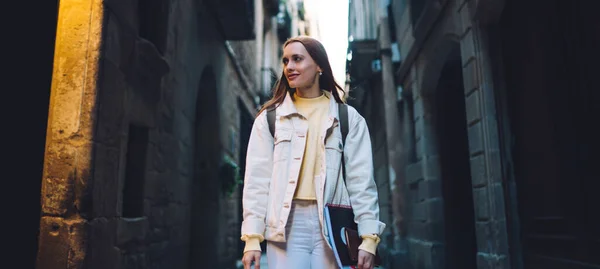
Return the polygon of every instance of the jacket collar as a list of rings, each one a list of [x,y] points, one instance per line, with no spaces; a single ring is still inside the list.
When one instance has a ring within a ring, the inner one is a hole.
[[[279,117],[287,117],[296,114],[300,115],[297,110],[291,97],[290,91],[287,91],[283,102],[276,110],[276,115]],[[339,120],[338,104],[332,94],[328,91],[323,91],[326,96],[329,100],[329,118],[332,119]]]

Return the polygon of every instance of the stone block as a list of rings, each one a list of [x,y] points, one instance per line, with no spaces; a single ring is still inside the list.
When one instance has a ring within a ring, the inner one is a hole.
[[[419,184],[418,191],[418,200],[421,201],[428,199],[442,197],[442,187],[441,180],[439,179],[433,179],[431,180],[427,180],[421,181],[417,184]]]
[[[423,158],[425,154],[425,148],[426,150],[424,143],[425,143],[425,139],[424,138],[420,138],[420,139],[416,141],[415,146],[415,150],[416,160],[418,161],[423,160]]]
[[[485,155],[481,154],[475,156],[470,159],[470,167],[472,182],[473,187],[476,188],[484,186],[486,186],[488,181],[487,176],[485,161]]]
[[[419,202],[414,204],[413,207],[414,208],[412,216],[413,221],[426,221],[427,219],[427,207],[426,201],[422,202]]]
[[[427,156],[424,162],[424,179],[429,180],[433,180],[440,179],[441,177],[441,167],[439,155],[437,155],[437,152],[432,152],[431,154]],[[433,148],[435,146],[433,145],[429,145],[429,148]]]
[[[154,261],[161,260],[167,251],[169,247],[169,243],[165,241],[161,242],[160,242],[149,244],[147,248],[146,253],[149,258],[150,261]]]
[[[37,260],[38,268],[82,268],[88,251],[88,240],[89,226],[84,219],[71,219],[67,220],[60,217],[53,217],[45,216],[41,218],[40,224],[39,245]]]
[[[182,225],[188,220],[190,219],[190,215],[189,214],[190,210],[189,206],[184,205],[175,203],[170,203],[168,207],[165,211],[165,223],[167,226]]]
[[[117,223],[117,245],[122,246],[130,244],[142,244],[146,236],[147,232],[149,228],[149,221],[145,216],[140,218],[121,218]]]
[[[444,233],[445,235],[444,226],[444,222],[442,221],[429,221],[422,224],[423,226],[423,239],[433,242],[440,243],[444,242]]]
[[[117,219],[113,218],[96,218],[90,222],[90,245],[93,246],[90,251],[86,261],[87,265],[85,268],[99,269],[112,268],[117,268],[121,261],[121,251],[116,247]]]
[[[407,210],[411,209],[413,205],[419,202],[421,202],[419,199],[419,187],[418,182],[414,182],[410,184],[408,184],[406,195],[407,195],[406,199],[407,203]]]
[[[494,240],[491,229],[489,221],[476,221],[475,226],[476,239],[478,252],[487,253],[493,252],[494,247],[494,243],[493,245]]]
[[[475,46],[475,42],[472,29],[466,31],[460,42],[461,54],[461,55],[463,66],[472,60],[475,59],[476,55]]]
[[[166,219],[165,218],[166,214],[166,210],[165,206],[161,206],[157,205],[158,206],[153,206],[150,212],[148,217],[149,223],[151,227],[158,228],[164,228],[166,223]]]
[[[431,243],[426,246],[426,252],[425,257],[424,269],[434,269],[443,268],[445,264],[445,258],[444,245],[443,245],[439,243]]]
[[[40,224],[39,245],[37,260],[38,267],[42,268],[68,268],[69,253],[71,246],[66,242],[69,242],[69,227],[62,218],[45,216],[41,218]]]
[[[468,129],[469,151],[471,155],[472,156],[479,153],[483,152],[484,148],[483,141],[483,134],[481,121],[467,128]]]
[[[490,219],[490,200],[488,187],[477,188],[473,189],[473,200],[475,207],[475,216],[477,220],[481,221],[485,221]]]
[[[61,216],[65,216],[68,212],[73,211],[74,193],[73,186],[77,171],[76,167],[77,157],[77,148],[65,143],[54,143],[50,142],[47,148],[45,156],[44,178],[42,184],[41,202],[42,206],[42,213],[50,215]]]
[[[418,241],[413,239],[409,239],[408,246],[409,259],[410,263],[412,266],[412,268],[423,268],[422,263],[423,258],[422,257],[421,253],[419,250],[419,245]]]
[[[466,96],[465,107],[466,105],[466,121],[468,125],[472,125],[475,121],[477,121],[481,119],[480,97],[480,91],[473,91],[472,93]]]
[[[407,184],[411,184],[423,179],[423,166],[421,162],[416,162],[410,164],[406,166],[406,180]]]
[[[422,223],[424,222],[418,221],[414,221],[411,220],[407,221],[407,228],[406,235],[411,238],[420,239],[424,236],[421,235],[423,234],[422,229]]]
[[[442,199],[440,198],[435,198],[425,201],[427,210],[427,220],[433,222],[439,222],[444,220],[444,204]]]
[[[478,62],[474,59],[470,59],[469,61],[464,63],[464,66],[462,72],[463,76],[463,80],[464,94],[467,95],[476,90],[480,88],[480,82],[479,75],[477,67],[478,67]]]
[[[94,171],[93,190],[92,195],[94,217],[105,217],[109,218],[118,216],[119,208],[119,193],[121,190],[119,171],[120,161],[120,152],[118,149],[107,147],[101,144],[96,144],[95,149]]]
[[[415,100],[413,106],[414,113],[413,116],[415,121],[422,118],[424,114],[424,109],[423,98],[418,98],[420,99]]]
[[[461,0],[458,1],[462,3],[458,4],[459,9],[458,12],[460,17],[461,27],[461,33],[463,34],[470,30],[472,27],[472,21],[469,9],[466,4],[469,0]]]
[[[414,123],[415,140],[416,139],[421,139],[423,136],[423,132],[424,126],[423,121],[421,118],[417,118]]]
[[[493,252],[497,254],[509,256],[509,246],[508,239],[507,224],[505,220],[496,221],[495,219],[490,222],[491,229],[493,232],[492,236],[493,236],[495,242]]]

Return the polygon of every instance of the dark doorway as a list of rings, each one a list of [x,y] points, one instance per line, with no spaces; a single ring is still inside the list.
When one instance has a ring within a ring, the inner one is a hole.
[[[195,123],[194,154],[194,173],[191,191],[191,215],[190,262],[191,268],[219,268],[219,243],[225,240],[219,236],[219,226],[220,196],[221,192],[218,174],[218,169],[220,158],[220,145],[217,88],[215,75],[211,67],[206,67],[202,74],[197,95]]]
[[[434,107],[436,112],[435,117],[442,183],[442,193],[444,204],[445,263],[447,269],[476,269],[476,246],[474,208],[470,170],[470,161],[464,91],[460,52],[458,44],[448,57],[442,69],[435,95]]]
[[[499,28],[500,32],[506,87],[506,105],[512,134],[508,139],[511,143],[511,147],[517,193],[518,210],[521,232],[520,242],[512,242],[522,246],[524,269],[600,269],[600,218],[598,213],[600,181],[598,175],[599,156],[597,123],[600,113],[597,101],[600,87],[597,49],[600,45],[600,23],[595,12],[600,7],[598,1],[568,1],[552,0],[540,5],[531,1],[507,1]]]

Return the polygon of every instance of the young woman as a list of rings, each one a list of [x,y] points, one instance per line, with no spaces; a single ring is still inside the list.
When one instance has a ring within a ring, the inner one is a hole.
[[[299,36],[288,40],[283,46],[283,73],[275,86],[273,98],[264,105],[254,122],[249,142],[243,194],[243,221],[241,229],[242,239],[246,245],[242,259],[245,269],[250,269],[252,263],[259,269],[261,253],[260,242],[267,240],[267,264],[270,269],[321,269],[338,268],[324,225],[324,208],[325,204],[352,205],[359,234],[363,240],[359,248],[358,269],[373,269],[375,251],[385,224],[380,221],[377,189],[373,178],[372,151],[368,128],[364,119],[353,107],[348,107],[348,131],[346,145],[342,145],[342,137],[339,126],[338,103],[344,103],[339,93],[344,90],[335,82],[325,49],[321,43],[314,38]],[[271,135],[268,123],[266,109],[275,106],[275,136]],[[347,186],[343,180],[341,170],[342,149],[344,151]]]

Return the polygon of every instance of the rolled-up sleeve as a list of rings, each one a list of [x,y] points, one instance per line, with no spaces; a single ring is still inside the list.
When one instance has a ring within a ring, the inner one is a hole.
[[[246,241],[249,235],[257,235],[264,236],[265,228],[265,219],[268,196],[273,163],[273,139],[268,128],[265,110],[255,119],[252,129],[247,150],[243,192],[242,196],[243,216],[243,220],[241,228],[242,240]]]
[[[349,111],[348,115],[354,115],[349,121],[349,132],[346,138],[346,144],[344,147],[344,155],[346,166],[346,179],[347,189],[355,216],[355,220],[358,225],[358,229],[359,235],[370,234],[382,235],[386,225],[379,220],[379,213],[378,192],[374,179],[373,164],[371,142],[368,128],[366,122],[362,116],[351,107],[348,107]],[[352,108],[354,113],[350,113]]]

